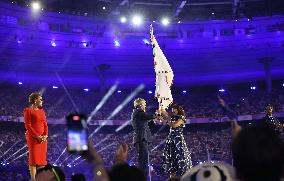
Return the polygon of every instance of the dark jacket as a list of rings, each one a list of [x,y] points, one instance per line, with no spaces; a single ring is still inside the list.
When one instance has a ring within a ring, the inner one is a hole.
[[[131,117],[132,123],[132,124],[134,131],[133,143],[141,142],[142,141],[150,142],[151,140],[151,133],[148,124],[148,122],[154,119],[154,115],[150,115],[146,113],[141,110],[138,109],[134,109]]]

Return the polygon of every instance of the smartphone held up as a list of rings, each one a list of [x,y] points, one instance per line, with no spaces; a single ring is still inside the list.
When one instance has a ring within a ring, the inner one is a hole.
[[[76,152],[80,153],[84,152],[88,150],[88,141],[87,143],[88,138],[87,127],[86,118],[84,115],[78,114],[71,114],[66,117],[67,121],[67,150],[72,153]]]

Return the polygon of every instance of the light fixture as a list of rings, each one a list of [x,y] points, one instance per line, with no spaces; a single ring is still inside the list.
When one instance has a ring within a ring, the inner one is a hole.
[[[135,15],[134,17],[133,15],[132,22],[134,25],[140,25],[142,22],[142,17],[138,15]]]
[[[162,21],[161,21],[164,26],[167,26],[169,23],[169,19],[167,18],[163,18]]]
[[[39,11],[41,8],[41,6],[39,2],[35,1],[36,2],[32,2],[31,6],[34,11]]]
[[[122,23],[128,22],[127,21],[126,17],[121,17],[120,20],[121,24]]]

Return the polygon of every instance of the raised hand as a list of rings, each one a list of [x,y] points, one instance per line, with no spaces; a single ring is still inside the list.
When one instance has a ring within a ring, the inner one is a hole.
[[[115,154],[115,162],[118,163],[123,163],[127,162],[127,159],[129,147],[126,143],[121,144],[119,145],[117,150]]]

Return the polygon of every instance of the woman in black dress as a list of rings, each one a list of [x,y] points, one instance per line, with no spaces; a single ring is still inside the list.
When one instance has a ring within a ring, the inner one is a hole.
[[[182,175],[190,168],[192,167],[192,163],[190,155],[190,153],[188,150],[183,134],[183,129],[185,126],[185,122],[186,122],[184,110],[181,106],[175,104],[175,105],[172,106],[172,115],[169,115],[166,111],[162,111],[162,115],[168,118],[169,120],[167,123],[168,126],[170,126],[170,132],[166,140],[165,145],[165,146],[162,157],[163,157],[163,167],[166,173],[170,174],[170,177],[174,177],[177,175],[181,176]]]

